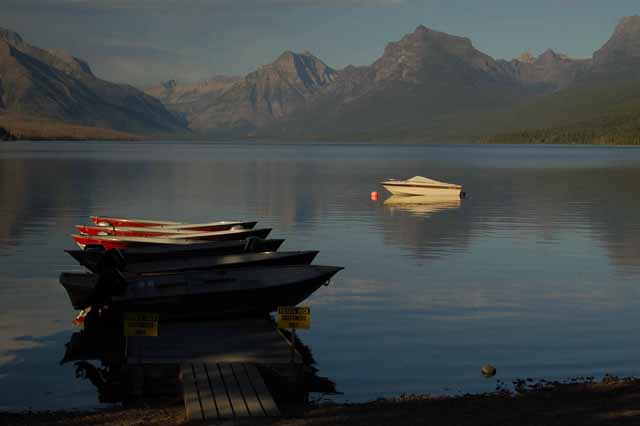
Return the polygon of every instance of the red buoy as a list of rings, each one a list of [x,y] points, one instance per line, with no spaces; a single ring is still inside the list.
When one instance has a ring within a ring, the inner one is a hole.
[[[378,199],[378,192],[376,191],[372,191],[371,194],[371,200],[373,201],[377,201]]]

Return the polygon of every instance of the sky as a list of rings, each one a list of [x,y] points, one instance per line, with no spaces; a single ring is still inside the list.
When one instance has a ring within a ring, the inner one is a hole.
[[[589,57],[610,38],[616,24],[622,17],[640,13],[639,0],[618,0],[606,2],[601,0],[460,0],[0,0],[0,26],[19,32],[26,41],[39,47],[62,49],[89,62],[95,74],[105,79],[143,87],[170,79],[186,82],[197,81],[217,75],[243,75],[263,64],[270,63],[285,50],[310,51],[335,69],[350,65],[369,65],[381,55],[387,43],[401,38],[421,24],[433,29],[470,38],[476,48],[496,58],[511,59],[526,51],[538,54],[548,48],[577,57]]]

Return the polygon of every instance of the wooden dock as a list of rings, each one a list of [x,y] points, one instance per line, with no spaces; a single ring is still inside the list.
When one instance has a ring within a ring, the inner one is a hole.
[[[184,390],[183,395],[188,419],[195,421],[200,420],[204,421],[252,417],[278,417],[280,413],[255,364],[231,363],[221,363],[213,364],[188,362],[181,365],[181,373]]]
[[[158,337],[128,337],[126,350],[127,364],[134,370],[140,371],[135,389],[144,389],[149,376],[164,366],[173,365],[179,368],[178,387],[182,392],[188,419],[195,421],[203,421],[252,417],[270,417],[279,416],[280,412],[259,371],[257,365],[280,366],[302,365],[302,356],[296,351],[292,353],[290,344],[269,318],[257,318],[217,321],[163,323],[160,319]]]

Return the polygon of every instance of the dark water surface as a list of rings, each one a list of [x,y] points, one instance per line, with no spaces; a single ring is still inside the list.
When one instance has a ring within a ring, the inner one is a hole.
[[[345,400],[358,401],[402,393],[448,393],[493,390],[496,381],[482,379],[479,368],[488,361],[498,368],[497,378],[507,382],[520,377],[561,378],[583,375],[640,374],[640,149],[608,147],[436,146],[228,143],[0,143],[0,408],[80,408],[97,404],[95,391],[89,383],[75,379],[73,368],[57,366],[72,329],[73,310],[57,280],[59,272],[81,270],[62,250],[74,246],[69,234],[92,214],[202,221],[212,219],[258,219],[261,225],[273,227],[272,237],[288,239],[282,250],[320,249],[316,263],[346,266],[329,287],[321,288],[311,299],[313,328],[300,336],[312,347],[321,373],[335,380]],[[463,184],[470,197],[459,205],[384,205],[385,191],[376,183],[385,178],[408,178],[416,174]],[[379,202],[369,200],[373,189],[381,192]]]

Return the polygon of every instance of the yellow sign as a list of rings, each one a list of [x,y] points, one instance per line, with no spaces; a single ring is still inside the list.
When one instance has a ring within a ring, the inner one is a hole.
[[[128,337],[138,336],[151,337],[158,337],[158,328],[159,316],[158,314],[144,313],[126,313],[124,320],[124,335]]]
[[[310,329],[311,313],[310,307],[278,307],[277,314],[277,327],[283,329],[291,328],[298,329]]]

